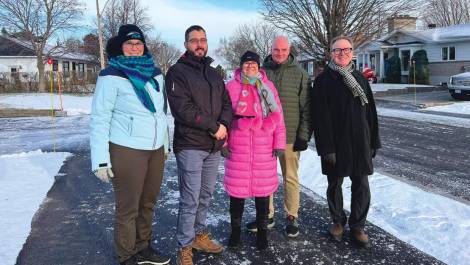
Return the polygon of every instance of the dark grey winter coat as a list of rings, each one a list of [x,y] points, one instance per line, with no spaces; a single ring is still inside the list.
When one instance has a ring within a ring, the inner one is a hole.
[[[371,149],[377,149],[381,147],[378,129],[378,122],[376,108],[370,85],[360,72],[356,71],[352,73],[355,78],[364,90],[367,96],[369,103],[362,106],[359,97],[354,97],[351,91],[345,84],[340,74],[328,68],[315,79],[314,84],[312,100],[312,109],[314,129],[314,136],[318,155],[322,156],[332,153],[336,153],[336,163],[333,168],[322,159],[322,171],[324,175],[341,176],[348,176],[371,175],[373,172],[373,167],[371,154]]]

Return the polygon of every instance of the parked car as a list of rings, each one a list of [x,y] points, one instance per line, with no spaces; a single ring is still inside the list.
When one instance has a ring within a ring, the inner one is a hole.
[[[451,76],[449,81],[448,88],[449,91],[451,95],[454,99],[463,99],[470,98],[470,72],[466,72],[464,73],[463,73]]]

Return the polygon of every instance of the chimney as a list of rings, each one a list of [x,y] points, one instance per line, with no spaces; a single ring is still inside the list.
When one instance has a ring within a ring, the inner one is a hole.
[[[388,23],[388,33],[390,33],[394,31],[395,30],[404,30],[415,31],[416,29],[416,24],[417,18],[415,17],[411,17],[408,15],[400,15],[392,17],[391,17],[387,19]]]

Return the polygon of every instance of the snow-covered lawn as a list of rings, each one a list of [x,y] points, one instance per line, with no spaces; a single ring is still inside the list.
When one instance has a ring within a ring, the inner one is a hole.
[[[53,153],[46,153],[39,150],[29,152],[5,155],[0,155],[0,166],[1,170],[0,179],[0,185],[1,189],[0,198],[0,236],[1,240],[0,249],[0,259],[2,264],[15,264],[18,255],[30,232],[31,226],[31,220],[43,201],[54,182],[54,177],[59,171],[64,161],[72,154],[63,152]]]
[[[384,91],[398,89],[405,89],[409,87],[433,87],[430,85],[424,85],[406,84],[399,84],[381,83],[377,83],[375,84],[371,84],[371,88],[373,92]]]
[[[466,114],[470,115],[470,102],[457,102],[452,104],[443,106],[437,106],[426,108],[426,110],[438,111],[442,112],[455,113]]]
[[[91,109],[92,95],[86,95],[83,96],[66,94],[60,97],[56,94],[52,95],[47,93],[24,93],[20,94],[0,94],[0,107],[5,108],[32,109],[51,109],[52,104],[56,110],[61,108],[61,97],[62,99],[62,105],[64,110],[67,111],[67,115],[74,115],[89,114]]]
[[[467,248],[470,241],[470,206],[442,196],[428,192],[416,187],[379,173],[376,173],[369,177],[371,190],[371,206],[367,220],[380,227],[400,239],[431,255],[448,264],[470,264],[470,253]],[[320,159],[314,150],[309,149],[301,154],[299,171],[301,184],[326,199],[327,180],[326,176],[322,175],[321,170]],[[350,179],[346,177],[343,185],[344,203],[345,209],[350,210],[351,184]]]

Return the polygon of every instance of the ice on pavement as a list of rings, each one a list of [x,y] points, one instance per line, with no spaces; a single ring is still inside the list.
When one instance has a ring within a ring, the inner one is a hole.
[[[0,198],[0,212],[2,217],[0,219],[0,236],[1,240],[0,249],[0,259],[2,264],[15,264],[19,253],[30,232],[31,226],[31,220],[43,201],[54,182],[54,176],[57,174],[64,162],[71,154],[66,152],[46,153],[39,150],[23,153],[4,155],[0,155],[0,185],[1,189]]]
[[[369,177],[372,200],[367,220],[402,240],[448,264],[470,264],[470,252],[467,245],[470,241],[470,206],[437,194],[432,193],[379,173],[376,173]],[[299,171],[301,184],[326,199],[327,180],[326,176],[322,175],[321,170],[320,159],[314,150],[309,149],[301,154]],[[344,203],[345,209],[350,210],[351,184],[349,178],[345,178],[343,185]]]

